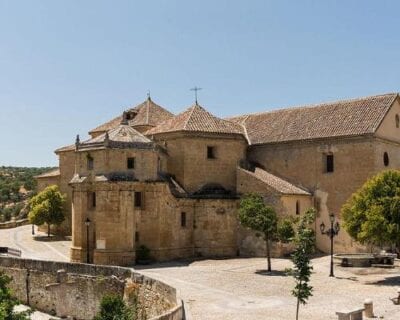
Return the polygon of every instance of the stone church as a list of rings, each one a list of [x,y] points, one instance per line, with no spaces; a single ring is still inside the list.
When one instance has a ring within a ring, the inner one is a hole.
[[[128,265],[134,263],[137,249],[141,244],[149,248],[152,258],[160,261],[188,257],[217,257],[264,254],[264,242],[256,234],[239,226],[237,216],[240,194],[256,192],[264,196],[266,203],[274,207],[280,216],[295,216],[314,206],[318,213],[315,226],[318,248],[323,251],[329,251],[329,238],[318,231],[320,222],[329,223],[328,213],[334,213],[340,222],[340,207],[369,177],[385,169],[400,168],[400,99],[397,93],[242,115],[225,119],[217,118],[197,103],[176,116],[149,99],[137,106],[124,111],[120,116],[90,131],[90,139],[82,141],[78,136],[74,144],[56,150],[60,168],[37,177],[39,189],[56,183],[67,196],[66,208],[67,218],[62,231],[72,233],[71,260],[104,264]],[[334,242],[337,251],[355,252],[362,249],[342,230]],[[283,253],[276,248],[275,254]]]

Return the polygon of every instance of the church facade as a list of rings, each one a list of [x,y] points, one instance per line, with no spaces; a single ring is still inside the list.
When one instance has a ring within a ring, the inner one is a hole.
[[[137,250],[142,244],[149,248],[152,258],[160,261],[188,257],[215,257],[245,255],[263,255],[265,251],[263,240],[254,233],[241,227],[236,218],[241,195],[250,192],[262,193],[266,203],[274,207],[280,216],[298,216],[311,207],[315,207],[318,213],[315,226],[318,248],[326,252],[329,248],[329,239],[318,232],[321,221],[327,224],[331,211],[340,220],[340,209],[344,202],[372,175],[389,168],[400,168],[400,97],[395,93],[309,106],[284,109],[223,119],[214,116],[197,103],[178,115],[174,115],[148,98],[141,104],[125,111],[118,117],[90,131],[90,139],[82,141],[77,137],[75,144],[58,149],[59,169],[37,177],[39,189],[56,183],[67,196],[66,210],[67,216],[63,231],[72,233],[71,260],[104,264],[130,265],[135,262]],[[342,229],[334,244],[338,251],[354,252],[362,250]],[[275,255],[282,254],[282,250],[275,246]]]

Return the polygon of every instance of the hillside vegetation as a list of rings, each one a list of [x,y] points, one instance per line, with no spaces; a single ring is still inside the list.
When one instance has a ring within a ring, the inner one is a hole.
[[[34,177],[52,169],[48,167],[39,168],[17,167],[10,167],[0,166],[0,221],[8,221],[14,217],[18,219],[26,217],[27,213],[27,206],[29,198],[33,196],[36,192],[36,188],[37,186]]]

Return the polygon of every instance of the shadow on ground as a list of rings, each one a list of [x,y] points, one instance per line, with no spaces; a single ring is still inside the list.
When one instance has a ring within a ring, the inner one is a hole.
[[[46,242],[66,241],[71,240],[67,238],[69,237],[60,236],[56,235],[52,235],[49,237],[46,235],[36,235],[38,236],[34,236],[33,238],[35,241]]]
[[[274,270],[270,271],[263,269],[259,270],[257,270],[256,269],[255,274],[266,276],[278,276],[285,277],[289,275],[287,271],[278,270]]]

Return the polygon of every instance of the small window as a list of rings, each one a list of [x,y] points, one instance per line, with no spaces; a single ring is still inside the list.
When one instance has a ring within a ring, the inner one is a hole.
[[[300,203],[297,199],[296,204],[296,215],[299,215],[300,213]]]
[[[328,154],[326,155],[325,156],[325,172],[329,173],[334,172],[334,158],[333,154]]]
[[[398,114],[396,114],[395,117],[396,128],[399,128],[400,126],[400,118]]]
[[[134,157],[131,157],[127,158],[127,168],[130,169],[134,169],[135,167],[135,159]]]
[[[213,159],[217,158],[215,156],[215,147],[211,146],[207,146],[207,159]]]
[[[139,242],[140,237],[139,239],[139,233],[137,230],[135,233],[135,242]]]
[[[186,212],[181,212],[181,227],[186,227]]]
[[[89,192],[88,195],[88,208],[90,209],[94,209],[96,206],[96,193],[94,192]]]
[[[94,168],[94,160],[92,156],[90,155],[88,155],[87,158],[87,169],[89,170],[93,170]]]
[[[383,158],[384,166],[388,166],[389,164],[389,157],[387,152],[384,152]]]
[[[138,208],[142,208],[142,203],[143,201],[142,196],[142,192],[134,192],[134,206]]]

